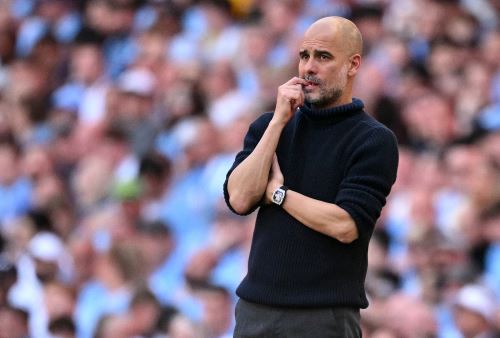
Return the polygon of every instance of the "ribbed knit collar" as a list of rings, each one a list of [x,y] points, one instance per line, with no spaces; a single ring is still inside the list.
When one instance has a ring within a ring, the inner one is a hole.
[[[364,107],[364,103],[359,99],[353,98],[351,103],[339,106],[333,108],[319,109],[312,108],[310,104],[306,102],[300,109],[303,114],[312,120],[336,120],[339,118],[343,117],[362,111]]]

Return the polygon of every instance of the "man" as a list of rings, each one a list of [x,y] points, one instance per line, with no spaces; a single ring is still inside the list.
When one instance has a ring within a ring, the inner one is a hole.
[[[25,310],[8,305],[3,305],[5,306],[0,306],[0,338],[25,338],[29,337],[29,332],[28,326],[29,314]]]
[[[485,287],[479,284],[469,284],[462,287],[456,294],[453,306],[453,314],[455,325],[464,338],[489,338],[498,337],[498,331],[495,331],[494,325],[496,312],[500,309],[496,303],[494,295]]]
[[[367,266],[367,248],[375,224],[396,176],[398,155],[396,139],[390,131],[363,111],[363,102],[351,97],[353,81],[361,63],[362,39],[359,31],[351,21],[338,17],[329,17],[318,20],[306,31],[299,53],[299,77],[295,77],[279,87],[275,111],[261,116],[250,127],[244,142],[244,148],[237,156],[224,185],[225,199],[231,209],[238,214],[248,214],[260,206],[254,233],[247,275],[236,291],[240,298],[236,310],[235,337],[361,337],[359,309],[369,306],[363,289]]]

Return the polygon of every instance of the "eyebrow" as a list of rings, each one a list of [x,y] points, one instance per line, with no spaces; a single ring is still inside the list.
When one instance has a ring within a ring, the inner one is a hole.
[[[317,49],[313,51],[313,54],[316,56],[325,54],[331,57],[333,57],[333,56],[329,51],[323,50],[319,50]],[[309,55],[309,51],[306,49],[301,49],[299,52],[299,54],[300,56]]]

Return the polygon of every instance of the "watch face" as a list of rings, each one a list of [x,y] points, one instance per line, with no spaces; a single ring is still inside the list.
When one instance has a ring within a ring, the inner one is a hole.
[[[277,189],[273,194],[272,199],[273,197],[273,202],[279,205],[282,203],[284,196],[284,191],[281,189]]]

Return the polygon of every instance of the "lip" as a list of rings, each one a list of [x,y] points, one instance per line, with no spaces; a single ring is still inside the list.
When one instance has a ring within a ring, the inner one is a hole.
[[[304,85],[303,84],[303,88],[306,89],[311,89],[316,88],[319,84],[309,81]]]

